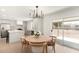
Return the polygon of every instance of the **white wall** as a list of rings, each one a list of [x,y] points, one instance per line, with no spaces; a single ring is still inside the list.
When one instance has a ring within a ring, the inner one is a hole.
[[[48,16],[44,18],[43,23],[43,34],[46,35],[50,35],[50,31],[52,28],[52,23],[51,19],[53,19]]]
[[[33,26],[32,27],[34,31],[38,31],[42,33],[40,34],[43,34],[43,18],[37,18],[33,19]]]
[[[32,27],[32,21],[27,21],[27,30],[33,30]]]
[[[60,18],[70,17],[75,16],[79,16],[79,7],[71,7],[69,8],[68,8],[64,10],[62,10],[53,14],[52,13],[44,18],[44,20],[43,24],[44,22],[43,27],[44,35],[50,35],[50,31],[52,27],[52,24],[53,20],[58,20]]]
[[[24,28],[27,30],[34,30],[35,32],[40,31],[42,35],[43,33],[43,19],[39,18],[35,18],[32,20],[28,21],[24,21]]]

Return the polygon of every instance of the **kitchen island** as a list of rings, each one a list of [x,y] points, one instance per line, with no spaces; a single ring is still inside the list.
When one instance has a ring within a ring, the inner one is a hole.
[[[25,33],[21,30],[12,30],[7,32],[9,32],[9,43],[11,43],[19,41],[20,39],[24,34]]]

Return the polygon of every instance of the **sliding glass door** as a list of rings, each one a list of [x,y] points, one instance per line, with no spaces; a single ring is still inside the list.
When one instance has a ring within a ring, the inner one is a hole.
[[[63,25],[62,27],[63,23],[64,22],[53,22],[52,26],[53,24],[53,35],[56,36],[57,36],[58,40],[57,41],[58,43],[63,44],[63,40],[64,42],[63,37]]]
[[[79,21],[77,20],[73,20],[69,21],[62,21],[58,22],[60,21],[56,22],[53,22],[53,34],[55,37],[56,35],[58,39],[57,42],[61,44],[72,48],[79,49]]]
[[[64,30],[64,45],[74,48],[79,49],[79,21],[77,20],[73,20],[75,21],[69,21],[63,22]]]

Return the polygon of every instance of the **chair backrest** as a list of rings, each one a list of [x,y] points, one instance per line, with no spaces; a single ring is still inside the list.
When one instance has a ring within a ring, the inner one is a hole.
[[[53,44],[54,43],[55,43],[57,38],[55,37],[57,36],[51,36]]]
[[[46,45],[46,42],[30,42],[28,43],[32,46],[42,46]]]
[[[26,40],[23,38],[21,38],[21,42],[24,43],[26,43]]]

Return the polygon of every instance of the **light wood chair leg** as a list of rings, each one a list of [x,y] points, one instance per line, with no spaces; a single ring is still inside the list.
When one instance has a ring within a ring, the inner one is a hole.
[[[46,44],[43,48],[43,53],[46,52],[47,53],[48,52],[47,47],[47,46]]]
[[[21,48],[23,52],[24,48],[23,43],[22,45],[22,48]]]
[[[48,46],[46,44],[46,53],[48,53]]]
[[[55,54],[55,46],[52,47],[52,48],[54,51]]]
[[[44,54],[44,48],[43,46],[43,51],[42,51]]]
[[[22,50],[27,46],[23,44],[22,44]]]

